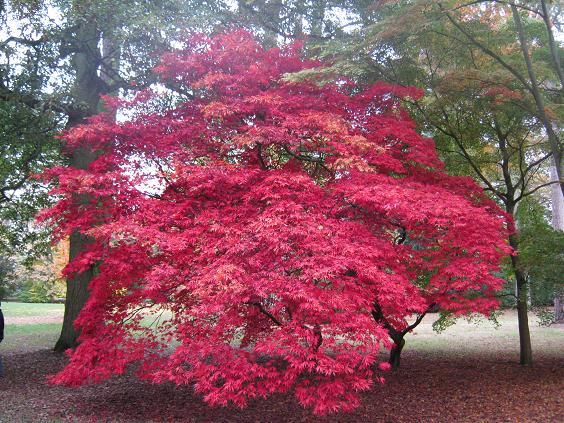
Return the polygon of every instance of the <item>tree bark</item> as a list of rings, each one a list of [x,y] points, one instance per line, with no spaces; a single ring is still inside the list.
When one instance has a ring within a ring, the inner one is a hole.
[[[555,297],[554,302],[554,322],[557,323],[564,321],[564,302],[561,297],[557,294]]]
[[[60,336],[54,347],[55,352],[62,352],[70,348],[77,348],[79,334],[74,325],[74,321],[84,306],[89,296],[88,285],[93,276],[93,268],[78,274],[75,277],[67,279],[66,284],[67,290],[65,302],[65,308],[63,324]],[[82,251],[89,241],[85,236],[75,232],[70,236],[70,252],[69,259],[71,260]]]
[[[556,230],[564,231],[564,197],[557,184],[551,185],[552,226]],[[550,171],[551,181],[558,181],[557,171],[555,166],[551,166],[551,173]]]
[[[394,340],[394,345],[390,351],[390,354],[388,362],[392,367],[394,369],[400,368],[401,353],[405,344],[405,340],[403,336],[400,337],[402,338],[398,338],[398,342]]]
[[[552,226],[554,230],[564,231],[564,197],[557,185],[552,185],[551,195],[552,217]],[[555,289],[554,296],[554,321],[559,322],[564,320],[564,304],[561,292],[557,289]],[[555,167],[551,166],[551,181],[557,181],[558,176]]]
[[[87,117],[92,116],[98,112],[101,96],[104,92],[105,85],[98,75],[98,68],[100,61],[98,45],[100,38],[100,34],[94,23],[83,23],[77,31],[77,49],[72,58],[71,63],[76,75],[74,94],[77,101],[73,108],[66,125],[67,130],[83,123]],[[54,347],[55,352],[61,352],[77,346],[79,334],[74,325],[75,320],[87,301],[89,295],[88,287],[95,270],[91,268],[66,280],[67,291],[63,324],[60,336]],[[87,169],[97,156],[96,152],[86,148],[78,148],[72,152],[69,158],[69,166],[79,169]],[[78,232],[74,232],[70,237],[69,256],[69,261],[71,261],[84,250],[90,241],[88,237]],[[87,196],[76,196],[74,200],[83,205],[90,200]]]
[[[515,274],[516,282],[517,305],[520,348],[520,364],[523,365],[532,366],[533,362],[532,349],[528,319],[527,288],[527,281],[525,276],[520,268],[519,255],[512,255],[511,260],[512,266]],[[509,236],[509,245],[516,251],[518,251],[518,239],[516,233]]]
[[[537,115],[543,125],[548,137],[549,143],[553,156],[557,173],[560,183],[561,192],[564,194],[564,178],[562,166],[562,147],[559,138],[554,129],[551,121],[546,114],[544,101],[540,93],[539,85],[537,79],[532,63],[520,15],[515,4],[511,3],[512,14],[521,49],[529,77],[530,83],[529,89],[533,96],[535,103]]]

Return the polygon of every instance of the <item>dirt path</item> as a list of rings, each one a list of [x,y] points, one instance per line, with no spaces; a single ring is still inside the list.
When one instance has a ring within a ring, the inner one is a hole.
[[[63,318],[58,316],[33,316],[15,317],[5,316],[5,325],[20,325],[41,324],[58,323],[62,323]]]

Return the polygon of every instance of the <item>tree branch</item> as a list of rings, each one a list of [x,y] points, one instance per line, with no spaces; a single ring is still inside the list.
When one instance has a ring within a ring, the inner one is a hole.
[[[521,200],[523,198],[531,195],[540,189],[541,189],[548,186],[556,184],[560,184],[560,182],[558,181],[553,181],[545,183],[539,185],[530,191],[521,194],[516,200],[517,201]]]
[[[261,143],[257,143],[257,151],[258,159],[262,169],[264,170],[268,170],[269,168],[266,164],[262,155],[262,145]]]
[[[249,301],[244,304],[256,306],[259,310],[260,312],[266,316],[273,322],[278,326],[282,326],[282,324],[275,316],[265,309],[261,303],[257,302]]]
[[[465,35],[468,40],[477,47],[481,49],[484,53],[491,57],[518,79],[523,85],[526,89],[532,93],[532,89],[526,79],[513,67],[506,62],[497,54],[490,49],[479,41],[458,22],[452,16],[442,5],[443,4],[439,3],[438,4],[439,9],[444,13],[447,18],[461,33]]]
[[[402,332],[404,335],[412,330],[419,325],[427,313],[431,311],[435,308],[436,304],[435,302],[432,302],[423,313],[419,314],[415,322],[410,325],[405,329]]]

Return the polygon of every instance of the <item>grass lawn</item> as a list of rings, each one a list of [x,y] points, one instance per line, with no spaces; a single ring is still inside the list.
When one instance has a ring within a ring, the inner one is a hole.
[[[32,303],[2,302],[2,310],[6,321],[5,334],[5,338],[0,347],[0,352],[27,352],[52,347],[56,341],[61,329],[64,308],[64,304],[44,304]]]
[[[58,317],[62,318],[64,311],[64,304],[36,303],[5,302],[3,301],[2,306],[3,313],[5,317]]]
[[[5,332],[5,339],[0,345],[0,353],[7,352],[16,352],[31,351],[53,347],[61,331],[61,324],[55,323],[48,323],[44,324],[14,325],[7,325]]]
[[[529,315],[535,365],[531,369],[518,365],[519,351],[516,312],[508,311],[501,316],[499,329],[487,320],[475,325],[462,320],[442,333],[434,333],[431,326],[435,316],[427,316],[413,334],[408,334],[400,370],[386,374],[386,383],[363,393],[361,406],[352,413],[317,418],[297,403],[292,393],[274,395],[265,400],[251,400],[245,409],[209,407],[190,387],[169,384],[151,385],[127,374],[100,384],[76,389],[46,384],[46,377],[62,368],[68,358],[51,352],[60,330],[63,312],[62,304],[38,304],[2,303],[7,323],[5,340],[0,346],[6,369],[6,377],[0,380],[0,422],[189,422],[337,422],[341,423],[366,422],[564,422],[564,406],[562,392],[564,377],[564,324],[540,328],[534,315]]]

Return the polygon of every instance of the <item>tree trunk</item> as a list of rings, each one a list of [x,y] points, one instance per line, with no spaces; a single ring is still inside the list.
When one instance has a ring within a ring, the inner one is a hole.
[[[76,275],[74,278],[68,278],[66,283],[67,289],[63,324],[60,336],[53,349],[58,352],[62,352],[70,348],[77,348],[79,332],[74,328],[74,322],[87,300],[89,295],[87,287],[93,276],[93,268]],[[87,238],[80,234],[75,232],[70,236],[70,250],[69,259],[71,260],[84,249],[88,242]]]
[[[530,366],[533,364],[532,351],[528,320],[528,308],[526,296],[527,289],[525,284],[525,287],[520,289],[518,288],[519,296],[517,304],[520,347],[520,364]]]
[[[532,350],[528,320],[527,287],[527,281],[525,276],[520,268],[519,257],[518,255],[512,255],[511,260],[516,279],[517,305],[520,348],[520,364],[529,366],[533,365]],[[510,246],[516,251],[518,251],[518,242],[517,235],[514,234],[509,237]]]
[[[552,185],[551,195],[552,217],[552,226],[554,230],[564,231],[564,197],[557,184]],[[555,289],[554,296],[554,321],[559,322],[564,320],[564,305],[562,295],[559,289]],[[551,168],[551,181],[557,181],[558,179],[556,169],[553,165]]]
[[[560,295],[556,295],[554,301],[554,316],[555,314],[554,321],[557,323],[564,321],[564,301],[562,301],[562,297]]]
[[[564,231],[564,196],[556,183],[551,186],[551,198],[552,220],[552,225],[553,229],[557,230]],[[555,166],[551,166],[551,173],[550,171],[551,181],[558,182],[558,177],[557,170]]]
[[[71,62],[76,78],[73,89],[76,102],[67,122],[66,128],[69,129],[83,123],[86,118],[97,113],[101,96],[104,92],[105,85],[98,75],[98,66],[100,59],[98,45],[100,38],[100,34],[94,23],[83,23],[77,33],[77,50],[73,55]],[[63,324],[60,336],[54,348],[57,353],[77,346],[79,334],[74,325],[76,318],[89,297],[88,286],[93,276],[94,270],[89,269],[84,272],[77,274],[66,281],[67,291]],[[97,156],[95,152],[87,148],[78,148],[72,152],[69,158],[70,166],[79,169],[87,169]],[[90,241],[85,235],[75,232],[70,236],[69,262],[82,252]],[[76,196],[75,201],[82,203],[88,202],[90,198],[83,196]]]
[[[403,348],[405,345],[405,341],[403,337],[403,336],[400,338],[398,338],[398,341],[394,340],[394,345],[391,350],[390,352],[390,356],[388,362],[392,367],[394,369],[396,369],[400,367],[401,352],[402,352]]]
[[[552,152],[557,174],[559,179],[561,192],[564,194],[564,176],[562,166],[562,147],[558,136],[554,128],[551,120],[546,114],[544,101],[540,92],[539,86],[530,55],[520,15],[516,6],[514,3],[510,3],[514,22],[520,44],[521,49],[529,77],[530,83],[530,90],[533,96],[535,103],[537,115],[547,133],[549,144]]]

